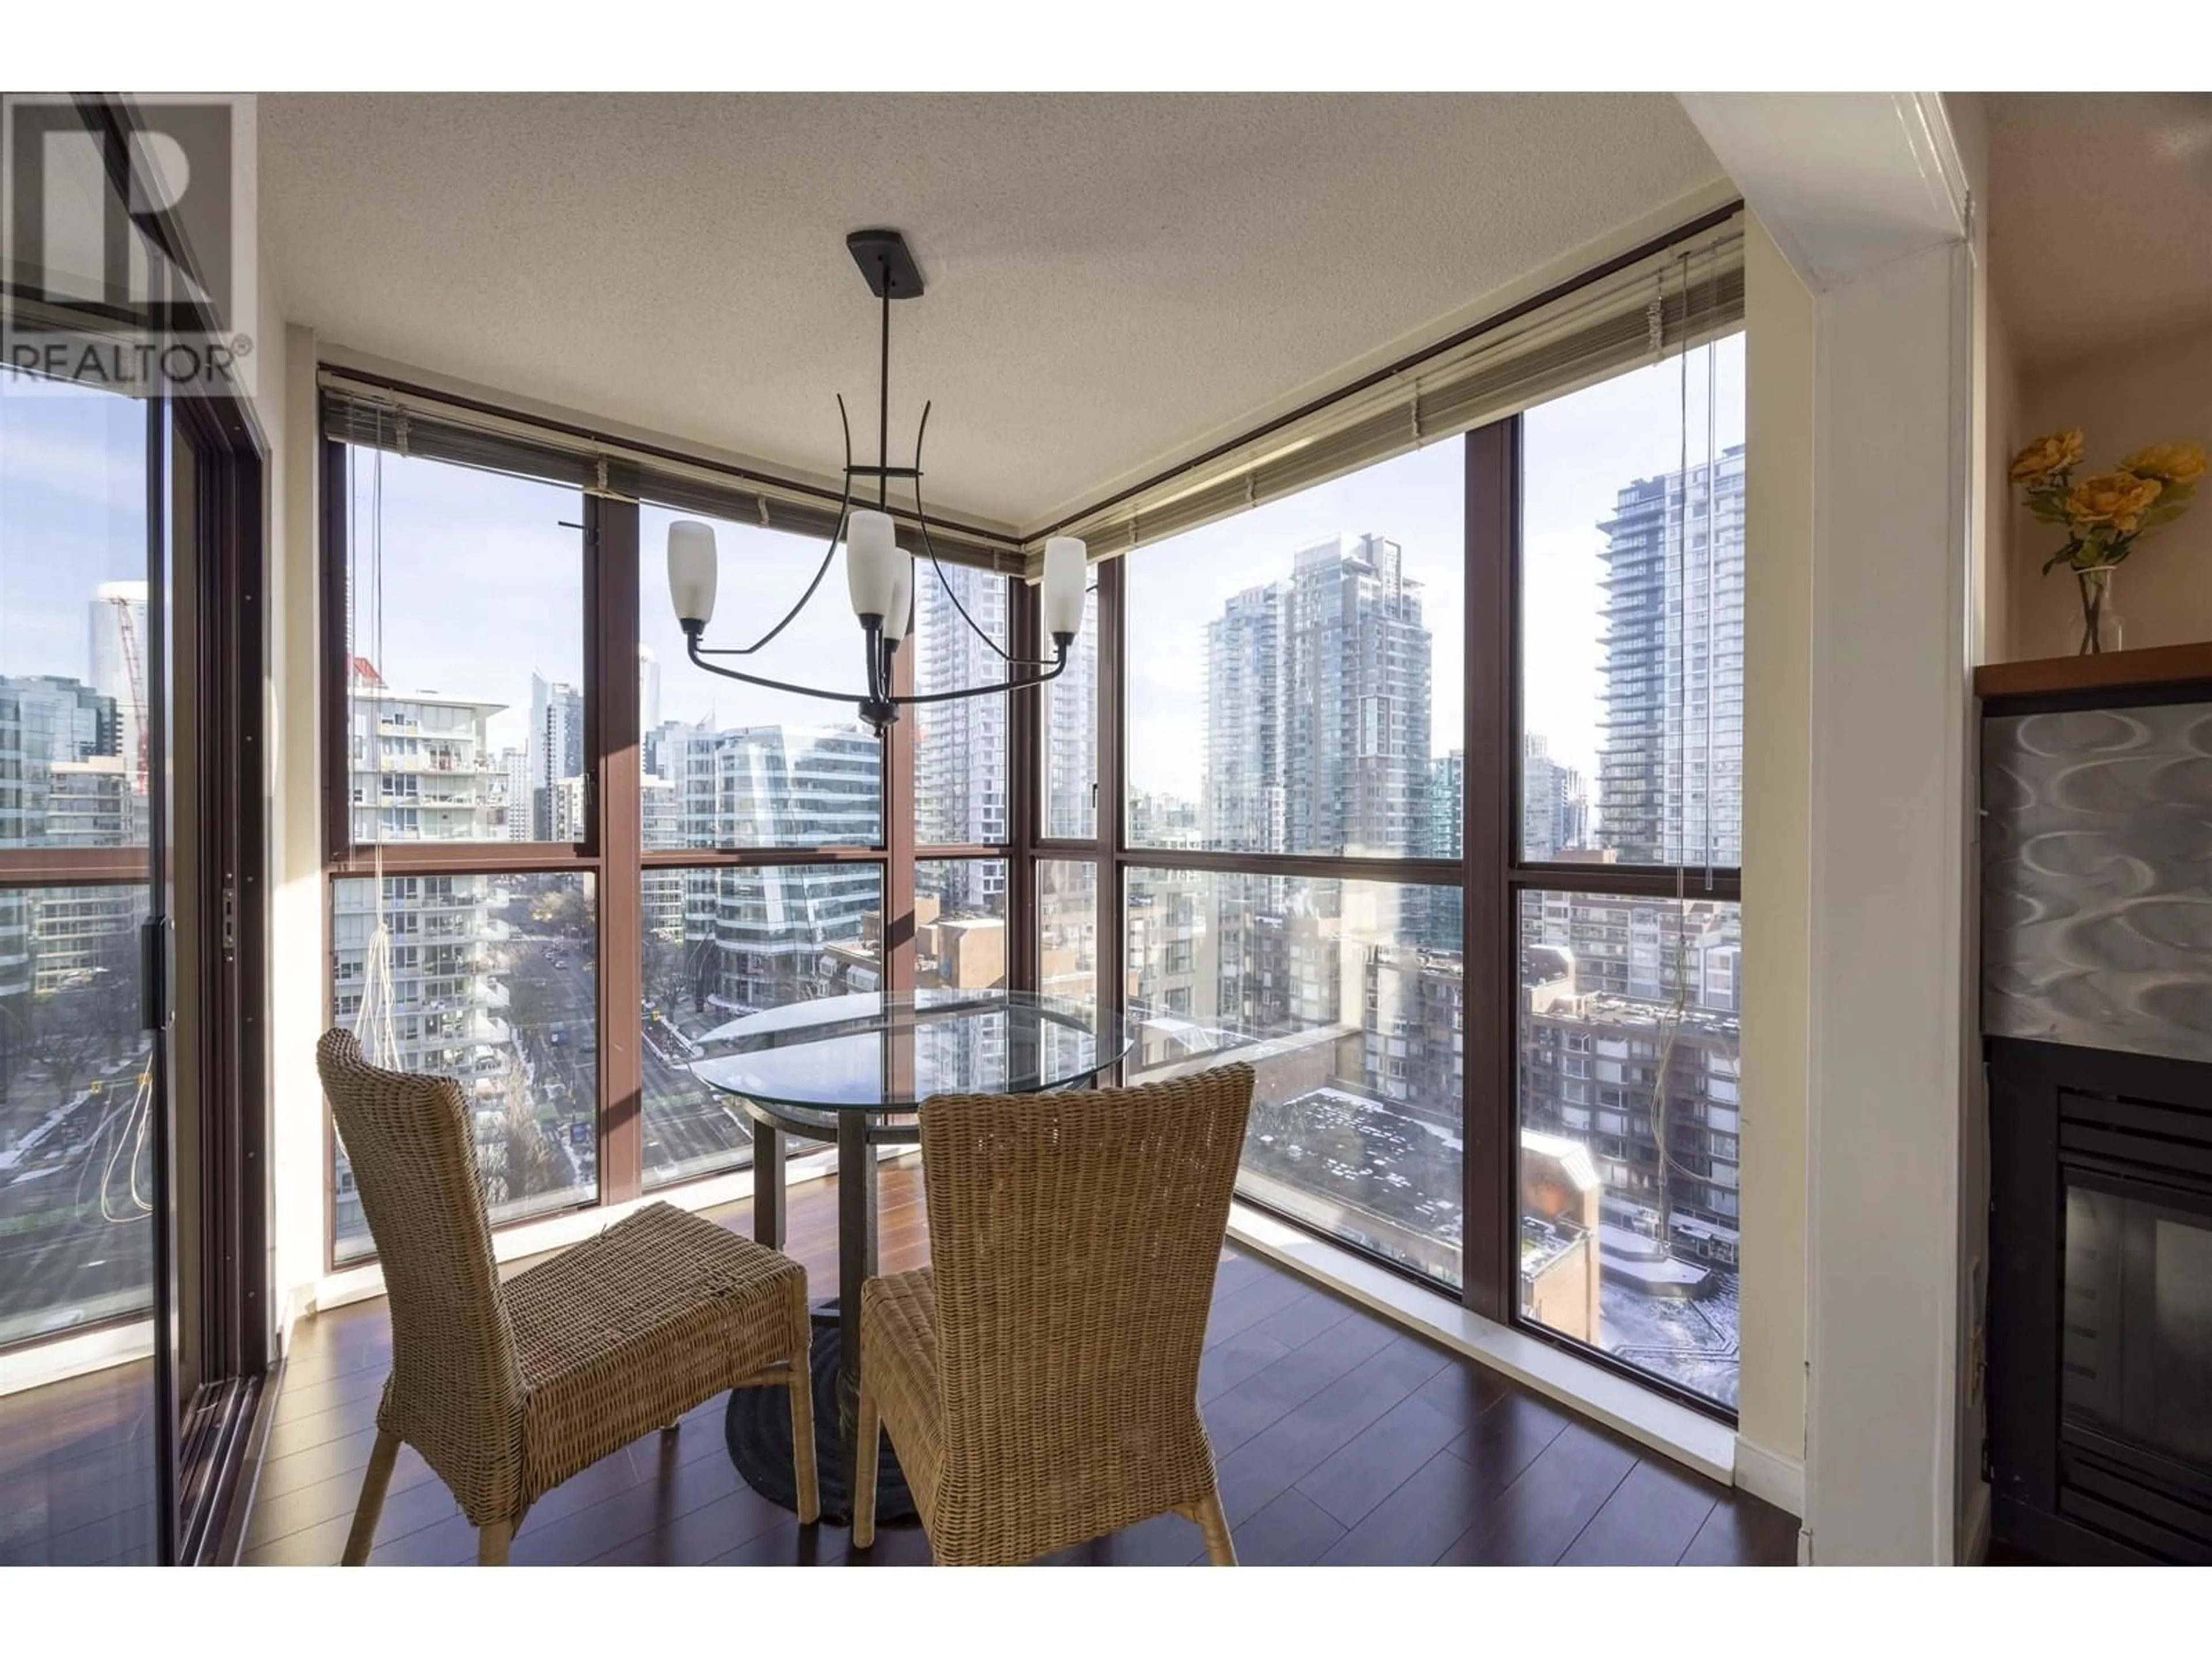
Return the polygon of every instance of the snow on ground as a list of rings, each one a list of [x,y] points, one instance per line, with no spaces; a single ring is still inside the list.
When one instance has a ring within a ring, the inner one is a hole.
[[[1735,1273],[1715,1270],[1715,1291],[1696,1300],[1650,1297],[1609,1282],[1601,1288],[1601,1345],[1607,1352],[1734,1408],[1737,1402],[1739,1379],[1737,1283]]]

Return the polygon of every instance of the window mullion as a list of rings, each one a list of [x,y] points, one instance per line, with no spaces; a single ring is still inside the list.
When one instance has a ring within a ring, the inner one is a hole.
[[[919,719],[917,710],[909,707],[884,733],[882,809],[885,859],[884,891],[884,971],[888,992],[912,991],[915,982],[915,738]],[[918,642],[910,634],[907,647],[893,654],[893,694],[899,696],[912,696]]]
[[[598,978],[600,1193],[603,1204],[635,1199],[642,1190],[642,1054],[639,1010],[642,1000],[641,788],[638,655],[640,608],[638,509],[635,504],[594,496],[586,500],[586,611],[590,629],[586,674],[586,726],[592,743],[593,811],[586,832],[600,855],[599,906],[600,944]]]
[[[1035,992],[1040,988],[1036,849],[1042,811],[1042,768],[1040,763],[1042,702],[1048,690],[1009,696],[1006,793],[1009,809],[1006,927],[1007,955],[1006,985],[1011,989]],[[1038,659],[1039,591],[1018,580],[1010,588],[1010,649],[1016,659]]]
[[[1514,1194],[1515,1065],[1513,1049],[1515,941],[1507,872],[1513,854],[1519,790],[1516,758],[1519,671],[1517,556],[1520,423],[1518,416],[1469,432],[1466,440],[1466,785],[1463,794],[1463,1096],[1465,1210],[1463,1301],[1473,1311],[1499,1322],[1510,1322],[1518,1299],[1512,1237],[1517,1212]]]
[[[1126,847],[1127,712],[1125,690],[1129,679],[1126,622],[1127,560],[1114,558],[1097,566],[1098,625],[1097,693],[1098,799],[1094,812],[1094,830],[1097,838],[1096,956],[1097,1005],[1102,1018],[1120,1018],[1127,996],[1125,876],[1121,860]]]

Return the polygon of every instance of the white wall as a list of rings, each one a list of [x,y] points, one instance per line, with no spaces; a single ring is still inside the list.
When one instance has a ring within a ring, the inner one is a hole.
[[[2034,569],[2021,572],[2014,507],[2007,471],[2010,459],[2034,433],[2027,424],[2018,361],[2000,307],[1990,297],[1984,310],[1983,374],[1984,452],[1983,528],[1986,542],[1982,565],[1982,662],[2002,661],[2038,653],[2019,649],[2015,643],[2024,628],[2017,612],[2027,599],[2022,590],[2037,580]]]
[[[270,613],[280,620],[271,660],[275,775],[272,789],[270,1168],[273,1191],[271,1303],[282,1330],[307,1305],[323,1267],[324,1106],[313,1066],[314,1045],[322,1030],[325,969],[324,886],[320,848],[320,587],[316,571],[319,509],[315,337],[310,329],[291,325],[285,329],[287,369],[282,390],[284,505],[270,588]]]
[[[1813,585],[1814,300],[1754,217],[1747,234],[1747,402],[1743,920],[1745,960],[1753,966],[1743,986],[1742,1264],[1740,1275],[1741,1364],[1737,1481],[1755,1494],[1802,1514],[1804,1444],[1808,1055],[1809,1007],[1809,652]]]
[[[1747,929],[1759,905],[1754,878],[1786,905],[1796,872],[1788,842],[1792,779],[1774,768],[1805,767],[1806,1331],[1804,1559],[1821,1563],[1947,1563],[1955,1558],[1961,1462],[1961,1146],[1972,1025],[1968,1019],[1970,726],[1967,696],[1976,603],[1972,532],[1977,473],[1974,261],[1967,241],[1969,185],[1953,114],[1931,94],[1682,94],[1684,104],[1812,296],[1809,470],[1785,476],[1803,365],[1772,358],[1765,397],[1784,442],[1767,499],[1801,509],[1809,477],[1810,587],[1804,598],[1747,588],[1747,721],[1755,696],[1785,700],[1755,727],[1747,726],[1747,772],[1765,760],[1757,816],[1747,795]],[[1771,1375],[1758,1383],[1757,1417],[1747,1419],[1744,1454],[1787,1435],[1788,1391]],[[1764,1055],[1770,1081],[1747,1104],[1795,1081],[1787,1055]],[[1786,701],[1797,686],[1784,653],[1805,664],[1802,720],[1792,731]],[[1792,1015],[1794,988],[1764,988],[1771,1021]],[[1768,915],[1785,975],[1796,942]],[[1753,1405],[1751,1344],[1746,1352],[1747,1409]]]
[[[254,411],[269,452],[264,463],[265,678],[263,691],[264,747],[261,760],[267,811],[268,933],[264,944],[272,1006],[263,1029],[270,1043],[270,1095],[264,1120],[264,1193],[271,1218],[267,1280],[271,1291],[264,1311],[273,1332],[281,1335],[287,1327],[281,1272],[285,1255],[275,1221],[283,1168],[280,1159],[282,1136],[281,1089],[289,1039],[281,1016],[289,986],[299,977],[299,964],[287,948],[282,928],[283,848],[297,826],[285,782],[289,736],[283,728],[283,712],[294,691],[285,671],[296,625],[288,612],[288,562],[296,553],[295,510],[301,506],[300,488],[292,469],[297,448],[289,426],[291,383],[298,374],[313,375],[313,344],[283,322],[280,285],[266,252],[264,237],[258,286]]]
[[[1971,473],[1971,255],[1954,241],[1887,264],[1822,295],[1818,307],[1815,577],[1812,658],[1812,823],[1811,1224],[1807,1528],[1820,1563],[1937,1563],[1953,1559],[1957,1516],[1959,1157],[1966,1021],[1968,503]]]

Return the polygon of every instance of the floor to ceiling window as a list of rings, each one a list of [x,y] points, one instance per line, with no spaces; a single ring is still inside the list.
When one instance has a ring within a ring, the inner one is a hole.
[[[1525,1315],[1723,1406],[1736,1403],[1740,1137],[1738,1072],[1741,936],[1738,896],[1743,799],[1744,337],[1741,333],[1530,410],[1519,422],[1520,712],[1516,928],[1518,947],[1516,1101],[1523,1160],[1540,1156],[1577,1179],[1550,1183],[1519,1218]],[[1555,1294],[1556,1266],[1594,1239],[1601,1271],[1596,1306]]]
[[[331,734],[330,1012],[392,1064],[458,1077],[471,1099],[479,1173],[495,1226],[745,1168],[753,1158],[748,1122],[691,1069],[740,1041],[746,1017],[793,1001],[939,984],[986,988],[1009,982],[1014,718],[1005,694],[915,706],[880,740],[858,718],[861,654],[832,510],[701,483],[695,470],[607,492],[596,464],[418,414],[372,392],[336,389],[325,398],[325,596],[344,641],[325,672],[345,693]],[[898,673],[909,690],[932,692],[1000,681],[1025,589],[969,547],[938,568],[926,560]],[[707,523],[717,541],[723,600],[711,642],[757,678],[854,691],[824,698],[711,674],[696,664],[670,604],[663,550],[679,519]],[[333,1136],[331,1261],[362,1261],[374,1248]],[[637,1042],[602,1040],[635,1018]]]
[[[1135,1080],[1248,1050],[1261,1057],[1261,1083],[1249,1130],[1242,1191],[1449,1285],[1461,1281],[1463,984],[1454,760],[1462,751],[1465,462],[1458,444],[1412,453],[1144,549],[1123,560],[1127,652],[1125,953],[1128,1007],[1146,1023]],[[1377,864],[1404,878],[1370,879]]]
[[[137,999],[138,934],[150,902],[141,851],[137,881],[63,882],[52,859],[31,860],[52,849],[76,848],[76,862],[97,863],[99,849],[146,846],[145,680],[137,659],[147,647],[147,409],[139,400],[58,383],[33,394],[0,398],[0,1247],[11,1264],[0,1276],[0,1347],[149,1310],[153,1281],[149,1149],[144,1130],[152,1054]]]
[[[750,1131],[691,1067],[739,1041],[748,1016],[795,1000],[939,987],[1085,998],[1132,1018],[1131,1084],[1239,1059],[1258,1073],[1241,1195],[1522,1327],[1725,1414],[1735,1402],[1744,518],[1741,294],[1730,228],[1714,221],[1692,282],[1676,248],[1647,254],[1426,374],[1407,374],[1311,441],[1231,453],[1232,472],[1100,512],[1091,606],[1050,688],[908,705],[879,738],[846,697],[734,682],[695,665],[661,577],[670,525],[703,519],[716,532],[722,596],[709,641],[758,678],[858,691],[863,677],[831,500],[550,433],[525,443],[416,396],[408,459],[396,457],[379,393],[330,383],[330,601],[349,630],[330,673],[351,693],[332,805],[333,1012],[356,1022],[377,987],[401,1042],[469,1082],[495,1220],[624,1198],[749,1164]],[[945,562],[920,561],[896,688],[922,696],[997,684],[1042,651],[1024,549],[951,524],[933,531]],[[367,1249],[337,1164],[336,1259]],[[599,1040],[636,1018],[641,1042]]]
[[[860,724],[852,704],[797,696],[712,675],[693,664],[670,605],[663,557],[671,524],[702,516],[648,502],[637,508],[638,727],[641,809],[640,922],[643,1186],[651,1188],[750,1164],[750,1126],[733,1103],[696,1080],[690,1064],[728,1050],[732,1023],[781,1003],[881,988],[885,888],[882,865],[846,856],[881,844],[885,822],[884,747]],[[769,679],[831,683],[858,662],[842,554],[806,536],[709,516],[728,584],[726,643],[756,644],[820,576],[817,598],[743,665]]]
[[[1121,821],[1070,822],[1039,847],[1038,969],[1116,997],[1139,1023],[1132,1081],[1243,1058],[1259,1079],[1239,1194],[1455,1293],[1468,1304],[1725,1416],[1735,1405],[1741,1101],[1738,1056],[1744,542],[1741,287],[1726,224],[1594,278],[1537,320],[1380,391],[1303,441],[1274,434],[1075,523],[1103,547],[1099,775],[1121,799]],[[1076,961],[1094,890],[1099,924],[1088,976]],[[1080,729],[1064,712],[1051,723],[1041,790],[1053,791],[1051,738]]]
[[[229,1012],[258,995],[258,779],[235,763],[258,735],[259,656],[251,595],[260,592],[258,459],[206,403],[38,377],[16,368],[0,376],[0,1567],[202,1559],[235,1468],[224,1439],[251,1414],[265,1363],[260,1215],[222,1199],[256,1151],[260,1071]],[[211,923],[217,905],[237,932],[226,939]]]
[[[598,874],[576,852],[590,838],[585,617],[587,569],[580,490],[357,445],[337,451],[328,477],[346,524],[330,580],[345,629],[341,770],[334,781],[332,842],[351,873],[329,885],[331,1014],[381,1063],[458,1079],[471,1107],[476,1155],[495,1220],[513,1220],[590,1200],[599,1185]],[[342,1147],[333,1138],[332,1260],[344,1263],[374,1249]],[[563,866],[531,871],[515,861],[523,851]]]

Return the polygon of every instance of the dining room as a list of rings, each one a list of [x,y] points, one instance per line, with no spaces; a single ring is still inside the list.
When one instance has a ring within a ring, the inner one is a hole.
[[[750,365],[746,393],[678,378],[653,429],[716,429],[742,454],[755,404],[789,404],[775,469],[657,438],[632,421],[619,331],[575,342],[603,403],[550,411],[520,362],[457,381],[438,336],[459,319],[358,284],[347,242],[406,234],[394,179],[483,118],[450,99],[264,100],[270,212],[317,331],[293,370],[315,429],[313,575],[331,629],[316,669],[327,989],[325,1213],[241,1553],[247,1562],[672,1557],[703,1539],[823,1559],[1336,1560],[1795,1560],[1794,1517],[1735,1480],[1744,1304],[1737,1165],[1741,790],[1675,778],[1684,731],[1711,732],[1712,776],[1739,777],[1743,435],[1746,217],[1673,106],[1516,103],[1513,118],[1650,148],[1665,181],[1616,179],[1617,251],[1553,262],[1557,276],[1212,451],[1082,501],[1102,441],[1137,413],[1094,400],[1083,442],[1043,426],[1019,463],[990,433],[1021,422],[993,361],[1084,362],[1120,334],[1067,263],[1057,284],[961,252],[980,229],[960,216],[855,228],[804,188],[756,192],[744,255],[807,310],[809,341],[726,317],[717,355]],[[479,1364],[539,1383],[709,1317],[623,1252],[769,1282],[769,1260],[805,1263],[796,1315],[765,1290],[720,1369],[633,1357],[674,1392],[590,1399],[570,1429],[520,1427],[515,1468],[453,1476],[450,1447],[510,1434],[407,1379],[410,1320],[490,1333]],[[1676,580],[1629,485],[1694,442],[1686,471],[1722,523],[1697,584],[1716,625],[1671,646],[1714,701],[1672,710],[1639,700],[1645,623],[1613,604],[1614,646],[1561,674],[1553,643],[1606,626],[1601,592]],[[1501,131],[1455,100],[1296,101],[1301,189],[1355,166],[1323,134],[1388,112],[1361,143],[1473,154]],[[1202,152],[1275,123],[1275,106],[1141,98],[1084,105],[1136,181],[1135,137]],[[933,146],[1004,130],[1018,104],[915,100],[905,142],[866,153],[860,172],[921,186]],[[1411,198],[1394,210],[1406,269],[1373,297],[1409,320],[1497,283],[1413,254],[1455,235]],[[622,1285],[639,1326],[594,1358],[517,1314],[560,1325],[593,1270]],[[839,131],[837,100],[717,104],[721,143]],[[1186,423],[1265,383],[1259,339],[1182,388]],[[428,1240],[500,1269],[455,1310]],[[410,1149],[434,1144],[460,1213],[432,1226]],[[1198,199],[1151,282],[1172,289],[1206,247]],[[1518,726],[1473,694],[1480,664],[1519,662]],[[1032,1526],[1013,1522],[1055,1462],[1088,1474]],[[947,1372],[960,1354],[996,1379],[962,1423]],[[1592,1116],[1595,1076],[1641,1079],[1642,1106]],[[1511,488],[1532,507],[1497,534],[1467,503]],[[979,1280],[946,1298],[948,1240],[972,1233]],[[1502,961],[1491,893],[1510,880],[1518,963]],[[1163,1380],[1140,1421],[1106,1408],[1139,1374]],[[1670,1103],[1699,1127],[1656,1159],[1653,1121]],[[497,114],[518,143],[553,106],[520,100]],[[955,1123],[967,1098],[994,1100],[1000,1140]],[[1553,553],[1559,511],[1612,532]],[[1142,1474],[1108,1449],[1135,1437],[1167,1449]],[[1662,342],[1624,334],[1660,293]],[[1030,157],[1039,193],[1078,149]],[[1006,1393],[1024,1367],[1050,1407]]]
[[[64,272],[0,320],[117,354],[132,331],[226,350],[222,385],[108,384],[58,344],[0,382],[0,1564],[305,1567],[1750,1567],[1989,1559],[1987,1236],[1975,1181],[1968,659],[1983,589],[1961,564],[1996,482],[1975,335],[1984,112],[1977,94],[516,92],[81,94],[0,111],[82,168],[40,211],[83,198],[194,281],[174,309],[73,306]],[[674,1608],[737,1592],[818,1634],[953,1583],[655,1576]],[[501,1595],[483,1573],[239,1576],[278,1603],[333,1583],[410,1615]],[[1153,1594],[1354,1620],[1369,1597],[1285,1597],[1212,1572]],[[229,268],[165,164],[171,142],[237,209]],[[1811,1575],[1605,1578],[1760,1607]],[[595,1628],[623,1601],[545,1574],[538,1611]],[[1060,1611],[1112,1602],[1088,1573]]]

